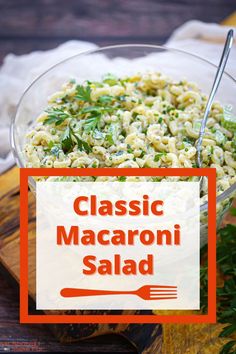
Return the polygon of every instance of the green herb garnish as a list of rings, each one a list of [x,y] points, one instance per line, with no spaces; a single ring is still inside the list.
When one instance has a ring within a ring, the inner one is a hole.
[[[195,141],[193,138],[187,137],[183,137],[183,142],[188,143],[186,144],[194,145]]]
[[[171,106],[168,106],[166,109],[166,113],[168,113],[172,111],[173,110],[175,110],[175,107]]]
[[[122,102],[126,102],[126,98],[129,96],[125,94],[123,95],[117,96],[116,99]]]
[[[232,216],[236,216],[236,207],[231,207],[229,210]]]
[[[146,154],[145,151],[142,150],[141,154],[140,154],[139,158],[143,158],[145,155]]]
[[[91,90],[90,86],[86,85],[88,86],[85,87],[81,85],[77,85],[76,88],[76,95],[75,97],[80,100],[82,101],[91,103],[92,99],[91,98]]]
[[[225,326],[219,335],[221,337],[226,337],[231,335],[236,332],[236,260],[236,225],[228,225],[219,230],[219,238],[217,241],[217,262],[218,268],[224,279],[224,286],[217,288],[217,318],[219,323],[225,323]],[[202,312],[206,312],[207,306],[208,290],[207,265],[203,265],[201,268],[201,306]],[[220,353],[221,354],[234,354],[235,352],[236,340],[232,340],[224,345]],[[207,246],[202,250],[203,256],[207,251]]]
[[[132,118],[136,119],[139,114],[140,113],[134,112],[132,114]]]
[[[118,179],[118,181],[123,182],[127,181],[126,180],[126,176],[119,176]]]
[[[49,124],[54,124],[57,126],[63,123],[66,119],[71,118],[71,115],[67,112],[62,109],[58,108],[49,108],[49,109],[45,111],[47,113],[48,117],[49,118],[45,119],[43,123],[44,125]]]
[[[90,117],[86,119],[84,124],[83,127],[86,133],[90,133],[88,132],[93,131],[98,127],[100,121],[101,115],[99,115],[101,114]]]
[[[112,133],[107,133],[106,136],[106,141],[111,145],[115,144],[114,143],[114,142],[113,138]]]
[[[127,152],[129,153],[133,153],[133,149],[131,148],[130,144],[127,144]]]
[[[102,110],[102,107],[98,106],[90,106],[83,108],[80,112],[81,114],[85,114],[89,113],[94,114],[101,114]]]
[[[160,177],[152,177],[152,181],[155,182],[160,182],[162,178]]]
[[[82,114],[89,114],[89,115],[85,120],[84,127],[83,125],[85,132],[87,132],[94,131],[96,128],[99,129],[99,125],[102,114],[106,113],[107,112],[111,112],[114,110],[113,107],[107,106],[108,107],[96,106],[89,106],[84,108],[79,112]]]
[[[102,104],[106,104],[110,103],[113,99],[113,97],[109,95],[103,95],[98,98],[98,102]]]
[[[66,153],[71,151],[73,147],[77,144],[79,150],[83,151],[83,150],[87,152],[88,154],[91,150],[91,149],[87,142],[86,142],[76,135],[76,134],[70,126],[68,126],[64,132],[62,136],[61,141],[62,150]]]
[[[115,144],[115,141],[117,138],[119,126],[118,123],[111,123],[109,127],[108,128],[106,135],[106,141],[111,145]]]
[[[68,126],[65,130],[62,136],[61,140],[62,150],[65,152],[69,152],[72,148],[74,144],[73,141],[71,132],[71,128]]]
[[[162,153],[157,153],[154,158],[154,161],[157,162],[159,161],[162,156],[166,156],[167,154],[167,152],[160,152]]]

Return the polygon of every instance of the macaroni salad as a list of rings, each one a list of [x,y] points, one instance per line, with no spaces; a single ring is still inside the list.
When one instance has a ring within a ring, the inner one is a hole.
[[[107,74],[100,82],[86,82],[81,85],[72,80],[65,84],[61,90],[50,97],[47,109],[38,117],[37,121],[27,134],[24,152],[27,167],[69,167],[73,168],[100,167],[136,168],[171,167],[196,167],[196,143],[207,100],[207,96],[193,83],[186,81],[175,81],[160,73],[153,72],[130,77],[118,78],[111,74]],[[203,142],[202,157],[203,167],[209,167],[216,168],[217,176],[217,195],[228,189],[236,181],[236,122],[225,114],[221,103],[214,102],[208,120]],[[69,180],[95,180],[99,181],[112,180],[128,181],[141,180],[151,180],[158,181],[162,178],[128,177],[74,177]],[[205,184],[202,202],[207,200],[207,187]],[[66,177],[50,177],[49,179],[62,180]],[[166,177],[165,180],[173,180],[177,177]]]

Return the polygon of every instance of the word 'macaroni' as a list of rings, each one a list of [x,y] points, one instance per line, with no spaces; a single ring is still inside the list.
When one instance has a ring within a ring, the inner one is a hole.
[[[158,246],[179,246],[181,243],[181,228],[179,224],[175,224],[171,229],[158,229],[154,231],[147,229],[140,230],[136,229],[129,229],[124,230],[115,228],[111,230],[106,228],[95,232],[93,229],[82,229],[77,225],[71,225],[69,229],[61,225],[57,225],[57,246],[73,245],[78,246],[108,246],[134,246],[138,242],[145,246],[149,246],[155,244]],[[149,201],[149,195],[143,195],[142,200],[133,200],[129,201],[123,200],[117,200],[113,202],[109,200],[97,200],[96,194],[89,197],[85,196],[78,196],[74,201],[73,208],[75,213],[81,217],[86,216],[101,216],[105,217],[112,216],[122,216],[126,215],[133,216],[147,216],[152,215],[160,217],[164,215],[164,200],[159,200]],[[147,254],[146,257],[138,262],[132,259],[121,260],[120,254],[114,254],[113,261],[106,259],[99,259],[95,256],[90,254],[84,257],[83,261],[84,267],[81,272],[86,275],[97,274],[104,275],[132,275],[139,273],[145,275],[153,275],[154,267],[153,268],[154,260],[152,254]]]

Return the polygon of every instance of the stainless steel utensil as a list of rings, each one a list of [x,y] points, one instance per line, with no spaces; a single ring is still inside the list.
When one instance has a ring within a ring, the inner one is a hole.
[[[197,152],[196,161],[197,167],[202,167],[201,155],[203,138],[207,121],[215,95],[219,86],[225,67],[229,56],[229,54],[233,44],[233,31],[231,28],[228,32],[224,47],[220,61],[218,67],[214,81],[208,100],[205,111],[204,116],[202,120],[198,139],[196,145]],[[203,184],[203,175],[200,179],[200,192],[201,192]]]

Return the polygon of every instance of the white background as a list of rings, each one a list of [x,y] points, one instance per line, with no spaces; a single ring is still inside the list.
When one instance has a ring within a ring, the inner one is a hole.
[[[164,309],[199,309],[199,214],[200,210],[199,187],[198,182],[164,182],[158,183],[146,182],[37,182],[37,214],[36,219],[37,227],[36,238],[37,236],[36,281],[37,288],[36,301],[37,309]],[[140,230],[149,229],[155,233],[157,229],[168,229],[173,230],[175,224],[181,224],[181,246],[169,245],[160,246],[155,244],[146,247],[138,241],[134,246],[102,246],[98,244],[94,246],[72,245],[57,245],[57,225],[64,225],[68,232],[73,224],[79,226],[81,233],[83,229],[92,229],[96,231],[103,229],[113,230],[118,229],[136,229]],[[108,199],[114,201],[121,199],[128,201],[135,199],[142,199],[144,194],[149,195],[150,201],[159,200],[164,200],[164,216],[158,216],[85,216],[79,216],[74,212],[73,205],[75,198],[81,195],[89,196],[96,195],[98,200]],[[84,267],[83,258],[88,254],[93,254],[99,259],[109,259],[113,261],[114,254],[120,254],[123,259],[133,259],[138,262],[149,254],[154,254],[154,275],[104,275],[84,275],[82,271]],[[158,285],[176,285],[178,289],[178,298],[174,300],[144,300],[134,295],[112,295],[87,297],[65,298],[60,295],[61,289],[67,287],[112,290],[135,290],[142,286],[151,284]]]

